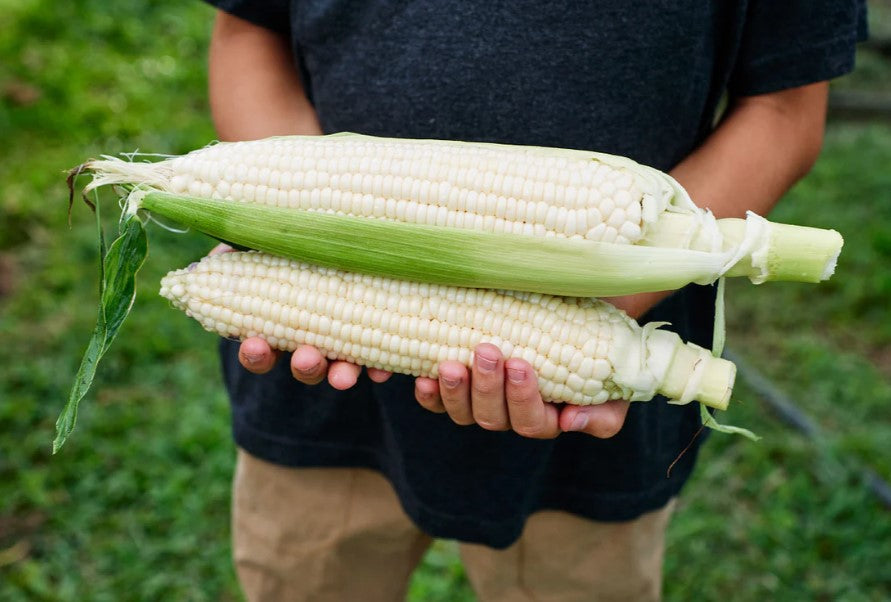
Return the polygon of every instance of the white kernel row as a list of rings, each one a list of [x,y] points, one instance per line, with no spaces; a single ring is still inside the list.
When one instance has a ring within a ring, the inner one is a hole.
[[[609,382],[613,368],[608,356],[613,328],[628,328],[625,322],[610,315],[618,312],[601,303],[582,303],[544,295],[488,291],[403,282],[314,267],[256,253],[228,253],[207,258],[188,269],[169,273],[162,282],[162,294],[208,329],[228,337],[262,336],[274,347],[291,350],[304,343],[320,347],[331,359],[347,359],[363,365],[410,374],[436,377],[437,364],[448,359],[470,365],[474,348],[483,341],[497,345],[507,357],[525,358],[536,369],[542,394],[550,400],[590,404],[613,398],[616,387]]]
[[[168,183],[162,188],[176,193],[443,226],[541,236],[582,237],[603,242],[635,243],[640,240],[647,225],[656,219],[661,208],[646,182],[625,166],[612,166],[594,159],[544,156],[521,148],[496,148],[448,142],[372,141],[333,137],[316,140],[297,137],[220,144],[159,163],[158,172],[168,174]]]

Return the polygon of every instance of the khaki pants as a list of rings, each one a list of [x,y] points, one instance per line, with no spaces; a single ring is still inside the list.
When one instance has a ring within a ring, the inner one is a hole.
[[[239,579],[249,602],[332,601],[367,602],[403,600],[410,577],[432,540],[406,517],[389,482],[378,473],[367,469],[335,468],[292,469],[262,461],[240,450],[235,474],[233,504],[234,561]],[[623,523],[598,523],[560,512],[542,511],[529,518],[521,538],[506,550],[494,550],[485,546],[462,544],[459,549],[470,581],[481,601],[647,601],[660,599],[664,533],[674,502],[662,509]]]

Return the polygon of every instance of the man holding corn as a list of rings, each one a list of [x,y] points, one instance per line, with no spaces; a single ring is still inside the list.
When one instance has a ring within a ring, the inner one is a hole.
[[[806,173],[820,152],[829,80],[852,69],[854,45],[864,32],[864,5],[856,0],[685,2],[464,2],[308,0],[210,0],[218,9],[210,53],[210,95],[215,123],[221,140],[349,131],[392,137],[460,139],[587,149],[623,155],[672,173],[696,201],[720,217],[766,214],[788,188]],[[661,401],[560,407],[541,401],[532,367],[521,359],[504,360],[496,346],[478,346],[472,371],[449,361],[440,366],[439,380],[414,379],[327,360],[315,349],[303,346],[289,358],[275,356],[260,338],[241,343],[222,342],[223,366],[233,405],[235,439],[240,448],[234,494],[234,554],[239,577],[250,600],[394,600],[403,597],[408,578],[434,536],[459,540],[470,581],[482,600],[654,600],[660,597],[664,530],[675,498],[694,466],[696,446],[682,456],[667,479],[666,469],[700,427],[697,407],[673,408]],[[669,321],[683,339],[710,346],[714,291],[693,285],[676,292],[641,295],[612,300],[641,321]]]

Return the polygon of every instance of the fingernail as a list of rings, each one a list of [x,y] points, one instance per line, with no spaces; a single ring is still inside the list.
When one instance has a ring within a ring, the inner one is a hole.
[[[317,371],[319,367],[321,362],[317,362],[317,363],[310,367],[311,368],[303,369],[298,369],[297,371],[304,375],[312,375]]]
[[[441,380],[444,385],[449,388],[453,388],[457,387],[460,383],[460,379],[453,379],[442,377]]]
[[[583,413],[579,413],[572,421],[570,426],[569,431],[580,431],[584,429],[587,425],[588,421],[588,416]]]
[[[256,365],[262,361],[262,355],[252,354],[244,354],[244,358],[247,363],[251,365]]]
[[[513,383],[521,383],[525,380],[526,374],[525,370],[516,368],[508,368],[507,372],[509,381]]]
[[[488,373],[494,372],[498,361],[480,354],[477,354],[476,359],[478,368],[483,372]]]

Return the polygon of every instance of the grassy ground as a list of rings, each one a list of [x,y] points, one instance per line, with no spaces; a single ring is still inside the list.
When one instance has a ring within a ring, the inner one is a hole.
[[[107,358],[73,439],[58,457],[48,455],[53,426],[92,324],[95,301],[95,239],[89,213],[76,206],[71,230],[66,227],[64,169],[101,152],[137,149],[174,153],[201,145],[213,137],[203,85],[209,10],[199,3],[18,0],[0,0],[0,141],[0,328],[6,344],[0,348],[0,600],[238,600],[229,560],[228,528],[229,474],[234,453],[212,337],[171,311],[155,292],[162,272],[198,258],[210,245],[200,237],[152,230],[152,257],[142,273],[138,305]],[[858,468],[867,465],[891,480],[887,402],[891,401],[891,317],[891,126],[832,125],[820,164],[775,213],[776,219],[840,229],[848,240],[837,277],[825,286],[773,285],[756,289],[738,282],[729,287],[730,346],[799,402],[821,428],[818,442],[788,431],[742,383],[728,421],[752,428],[764,437],[760,443],[713,435],[670,528],[666,565],[666,595],[669,600],[885,600],[891,596],[891,513],[871,497]],[[473,600],[451,542],[439,542],[412,581],[410,600]],[[870,59],[864,81],[875,81],[882,64]]]

